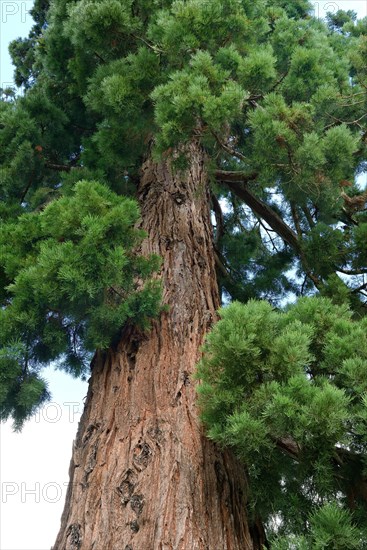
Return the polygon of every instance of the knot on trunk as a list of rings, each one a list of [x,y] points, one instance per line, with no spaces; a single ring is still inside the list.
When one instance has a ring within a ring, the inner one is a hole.
[[[133,455],[133,461],[135,466],[137,470],[141,471],[147,467],[152,458],[152,450],[148,443],[144,442],[139,444],[134,448]]]
[[[69,525],[66,535],[67,541],[66,550],[79,550],[82,542],[81,525],[76,523],[74,524]]]
[[[132,496],[137,482],[135,473],[130,469],[126,471],[126,472],[120,484],[117,488],[118,493],[120,494],[122,506],[123,504],[125,507],[130,500]]]
[[[131,508],[137,516],[141,515],[144,505],[144,500],[143,495],[134,494],[131,498],[130,503]]]

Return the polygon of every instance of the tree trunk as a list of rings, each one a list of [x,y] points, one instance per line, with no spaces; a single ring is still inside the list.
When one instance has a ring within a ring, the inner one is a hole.
[[[251,538],[246,515],[246,480],[243,467],[228,453],[224,453],[204,437],[198,418],[192,373],[199,358],[204,336],[213,323],[219,303],[214,264],[208,188],[203,151],[194,144],[189,147],[190,166],[184,173],[173,173],[168,162],[155,163],[150,159],[144,164],[138,192],[142,211],[142,225],[148,235],[141,248],[144,254],[157,253],[164,259],[161,274],[164,290],[164,301],[169,307],[152,326],[149,334],[143,335],[133,328],[125,329],[117,350],[96,354],[92,364],[92,372],[86,405],[79,427],[70,468],[70,482],[60,530],[53,550],[108,550],[203,549],[214,550],[231,549],[246,550],[260,547]]]

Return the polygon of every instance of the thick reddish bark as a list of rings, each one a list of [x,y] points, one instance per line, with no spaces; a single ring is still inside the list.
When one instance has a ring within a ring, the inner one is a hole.
[[[219,302],[214,264],[208,188],[203,155],[199,147],[192,145],[190,149],[190,168],[183,174],[173,174],[167,162],[158,164],[150,160],[145,163],[139,188],[143,225],[149,236],[143,244],[143,254],[158,253],[164,260],[161,274],[164,287],[164,302],[170,307],[153,326],[148,335],[142,335],[133,329],[125,330],[117,350],[95,356],[86,406],[80,423],[70,468],[71,480],[61,526],[54,550],[97,550],[204,549],[213,550],[232,549],[243,550],[257,548],[258,544],[252,542],[246,516],[246,481],[243,469],[230,454],[221,452],[204,437],[198,418],[194,383],[191,376],[200,354],[200,348],[205,334],[213,323]]]

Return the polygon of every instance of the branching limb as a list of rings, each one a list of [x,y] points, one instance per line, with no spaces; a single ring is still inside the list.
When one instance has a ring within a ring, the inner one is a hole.
[[[20,204],[21,206],[24,201],[26,196],[33,182],[34,172],[34,170],[33,170],[30,176],[27,184],[25,188],[22,193],[20,200]]]
[[[216,223],[215,244],[218,244],[224,233],[224,223],[222,210],[219,202],[217,198],[213,192],[211,195],[212,205],[216,221]]]
[[[303,267],[307,276],[311,279],[314,284],[316,288],[320,290],[323,285],[321,280],[313,273],[310,267],[307,259],[302,248],[300,246],[299,250],[299,254],[301,261]],[[292,217],[296,230],[299,241],[301,241],[303,237],[303,232],[301,226],[299,215],[296,207],[294,203],[291,203],[291,211]]]
[[[284,241],[290,245],[299,256],[306,273],[318,289],[322,288],[322,281],[312,273],[309,267],[300,242],[301,238],[301,234],[297,235],[282,219],[276,212],[260,199],[250,192],[246,186],[237,183],[233,183],[229,181],[225,181],[226,185],[242,200],[276,232]]]
[[[253,211],[253,212],[259,216],[287,243],[299,253],[300,251],[300,244],[296,234],[281,218],[278,214],[261,200],[254,195],[243,185],[237,184],[229,181],[225,181],[226,185],[233,191],[235,195],[245,202]]]
[[[47,169],[48,168],[56,171],[67,172],[74,168],[78,168],[79,167],[75,166],[78,161],[80,157],[80,154],[76,154],[69,164],[62,164],[54,163],[46,161],[45,165]]]
[[[271,230],[267,227],[266,226],[261,219],[259,219],[259,223],[260,225],[264,230],[268,236],[274,250],[278,253],[279,253],[279,251],[276,245],[275,241],[272,236],[271,237],[270,231],[273,231],[275,234],[275,231]]]
[[[244,184],[254,180],[258,177],[258,172],[253,172],[249,173],[238,171],[233,171],[215,170],[215,176],[218,181],[227,182],[238,183],[242,183]]]
[[[72,166],[70,165],[62,165],[54,163],[49,163],[48,161],[45,165],[46,167],[52,170],[64,172],[68,172],[71,170]]]
[[[306,206],[302,208],[302,210],[305,216],[310,227],[311,228],[313,228],[315,226],[315,222],[309,209]]]

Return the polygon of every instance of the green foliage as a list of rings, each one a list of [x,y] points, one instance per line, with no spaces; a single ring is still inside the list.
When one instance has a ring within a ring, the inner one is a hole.
[[[344,236],[342,231],[335,229],[324,223],[321,222],[316,224],[309,233],[304,247],[305,253],[317,270],[320,275],[326,277],[335,271],[335,266],[342,264],[346,254],[344,243]],[[328,253],[326,259],[325,256],[324,245],[327,249]]]
[[[3,224],[0,235],[0,248],[6,287],[1,314],[2,335],[1,339],[2,359],[6,373],[14,370],[18,386],[14,391],[13,375],[4,383],[1,417],[6,418],[10,415],[17,419],[13,406],[9,404],[10,394],[15,391],[17,403],[22,407],[24,417],[31,415],[36,405],[42,402],[45,392],[42,380],[37,374],[41,366],[56,360],[75,376],[85,373],[91,352],[96,348],[104,349],[110,346],[118,336],[122,327],[128,322],[140,325],[143,329],[147,327],[148,319],[157,315],[160,308],[160,285],[149,281],[142,285],[160,265],[158,257],[145,258],[132,253],[145,234],[134,227],[139,217],[139,210],[135,201],[117,195],[99,183],[85,180],[77,183],[69,194],[52,202],[42,212],[23,214],[18,220]]]
[[[349,10],[347,11],[339,10],[334,13],[328,12],[326,17],[327,23],[330,29],[334,31],[341,31],[346,23],[350,23],[355,21],[357,17],[356,11]]]
[[[310,516],[309,521],[309,536],[302,536],[296,537],[292,535],[281,537],[276,537],[272,543],[271,548],[277,550],[288,550],[295,549],[310,550],[314,549],[321,550],[343,550],[362,549],[366,547],[365,542],[365,532],[357,527],[353,520],[353,516],[351,512],[342,508],[335,500],[318,507]]]
[[[203,349],[204,355],[197,369],[197,377],[202,381],[198,388],[202,419],[207,428],[208,436],[222,445],[231,447],[246,465],[250,479],[252,507],[270,526],[272,517],[277,517],[279,539],[275,548],[297,548],[291,537],[300,536],[299,548],[359,548],[363,525],[352,519],[341,506],[350,503],[351,493],[355,509],[365,514],[365,502],[351,486],[364,483],[364,458],[367,448],[365,401],[367,386],[367,329],[366,318],[354,322],[347,307],[334,305],[327,297],[302,298],[284,311],[274,310],[268,302],[250,300],[246,305],[236,302],[220,310],[220,320],[208,335]],[[352,485],[348,474],[352,466],[355,477]]]
[[[184,70],[173,74],[169,83],[157,87],[152,95],[155,104],[156,122],[161,127],[160,142],[161,149],[176,145],[182,140],[187,141],[197,125],[199,120],[213,132],[221,131],[227,122],[240,114],[246,95],[240,85],[228,79],[229,74],[214,63],[209,53],[205,52],[198,52],[192,59],[188,67]]]
[[[353,525],[351,514],[347,511],[340,508],[337,503],[333,502],[325,505],[320,509],[314,512],[311,517],[311,532],[313,541],[314,549],[333,549],[338,550],[346,549],[361,548],[363,544],[363,540],[361,531]]]
[[[46,401],[50,396],[48,391],[46,382],[40,377],[35,369],[31,372],[25,372],[22,366],[26,352],[25,346],[20,342],[15,340],[0,349],[0,420],[6,420],[10,415],[13,420],[13,425],[15,430],[20,430],[24,422],[24,419],[30,416],[35,412],[36,408]]]
[[[169,62],[176,67],[182,65],[182,61],[189,61],[192,53],[202,50],[207,50],[211,55],[216,52],[219,44],[230,42],[241,45],[241,48],[254,40],[254,32],[261,38],[267,30],[267,25],[261,13],[264,6],[262,1],[251,2],[247,1],[241,2],[234,0],[214,0],[210,2],[203,0],[192,0],[186,1],[178,0],[170,3],[170,8],[158,12],[156,18],[153,18],[148,33],[149,38],[159,43],[161,48],[167,55]]]

